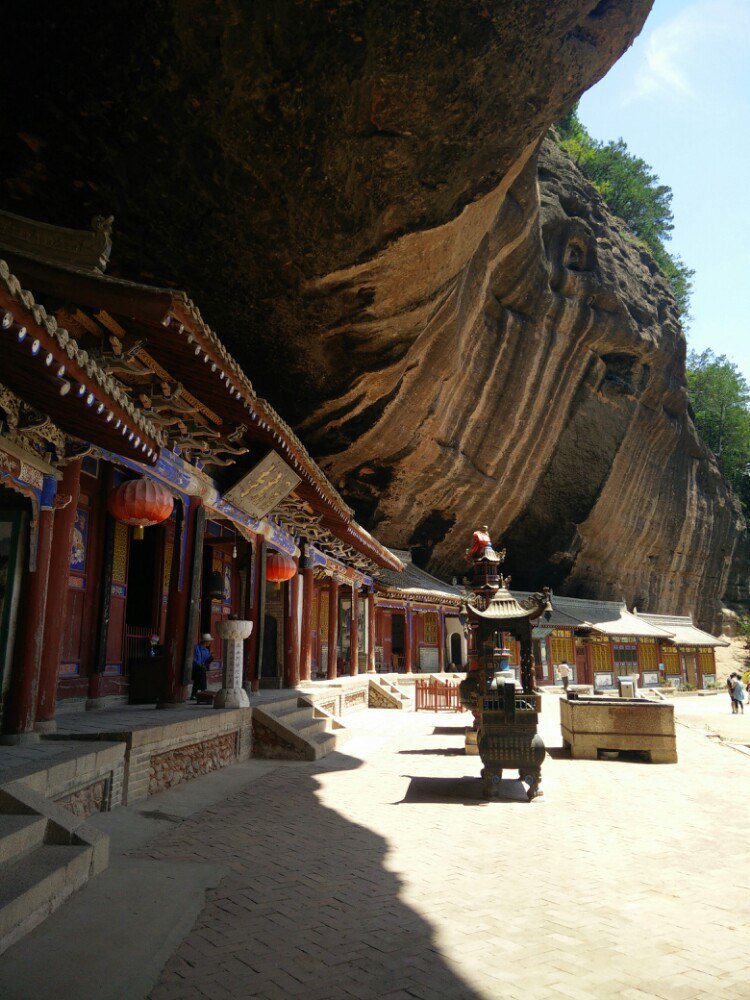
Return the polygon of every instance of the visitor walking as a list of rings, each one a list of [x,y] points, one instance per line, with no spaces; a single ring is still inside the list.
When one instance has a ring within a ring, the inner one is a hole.
[[[571,675],[571,668],[565,659],[557,666],[557,672],[558,676],[561,681],[565,692],[567,692]]]
[[[744,697],[745,695],[743,682],[740,676],[734,673],[734,685],[732,694],[733,704],[733,710],[734,714],[744,714]]]
[[[193,685],[191,693],[190,700],[196,700],[198,692],[202,692],[207,690],[207,669],[213,659],[210,647],[212,640],[210,633],[204,633],[201,637],[200,642],[194,647],[192,673],[192,677]]]
[[[726,682],[727,690],[730,700],[731,709],[733,714],[736,714],[736,705],[733,694],[734,686],[734,682],[736,675],[733,671],[727,678]]]

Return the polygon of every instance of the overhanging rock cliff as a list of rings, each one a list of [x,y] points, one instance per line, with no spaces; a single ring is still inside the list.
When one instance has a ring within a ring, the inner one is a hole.
[[[694,608],[705,625],[713,621],[722,592],[741,600],[747,577],[735,555],[742,538],[738,514],[686,414],[683,348],[671,297],[649,258],[634,246],[568,161],[550,144],[538,148],[550,124],[623,53],[642,26],[652,0],[460,0],[453,2],[266,0],[143,0],[107,8],[85,0],[72,5],[25,6],[8,19],[0,77],[8,100],[2,137],[2,209],[76,227],[95,214],[115,214],[115,271],[186,286],[257,385],[289,417],[364,518],[387,543],[410,547],[437,572],[460,570],[467,531],[485,519],[532,574],[518,585],[550,582],[559,588],[674,611]]]
[[[732,574],[732,563],[746,551],[744,523],[710,453],[699,440],[688,412],[684,370],[685,346],[670,288],[652,260],[554,142],[547,140],[502,197],[491,195],[468,209],[443,232],[433,231],[429,255],[454,262],[468,230],[475,238],[474,249],[431,298],[415,295],[416,280],[402,280],[414,255],[399,244],[379,259],[325,280],[390,290],[387,328],[410,322],[416,309],[424,312],[405,354],[392,364],[360,375],[347,395],[322,409],[304,425],[321,452],[331,448],[323,466],[377,523],[381,536],[402,547],[414,546],[435,572],[459,572],[468,527],[483,520],[509,544],[509,568],[524,567],[515,584],[531,588],[548,583],[561,592],[625,600],[641,608],[692,609],[701,623],[716,624],[722,596],[742,574]],[[482,219],[484,231],[477,240],[472,212]],[[369,308],[368,322],[376,326],[377,297]]]

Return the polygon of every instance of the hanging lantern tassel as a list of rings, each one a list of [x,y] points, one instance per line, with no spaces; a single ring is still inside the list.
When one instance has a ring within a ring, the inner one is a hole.
[[[174,500],[170,492],[161,484],[148,479],[140,478],[124,482],[111,491],[108,498],[108,509],[114,518],[135,528],[133,535],[135,540],[142,540],[144,536],[143,528],[161,523],[169,517],[174,507]]]
[[[286,554],[272,551],[268,553],[266,563],[266,576],[268,580],[276,583],[276,589],[278,589],[280,583],[290,579],[295,575],[297,568],[293,558]]]

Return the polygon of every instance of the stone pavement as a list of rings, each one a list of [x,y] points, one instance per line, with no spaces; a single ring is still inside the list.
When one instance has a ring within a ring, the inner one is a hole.
[[[153,859],[221,865],[228,874],[208,895],[198,921],[163,970],[152,1000],[237,997],[329,999],[340,998],[627,998],[750,998],[750,807],[750,760],[691,729],[678,727],[679,765],[570,761],[557,753],[544,767],[545,798],[528,804],[516,783],[506,782],[507,801],[487,803],[478,798],[479,760],[461,754],[461,728],[467,717],[369,711],[351,719],[357,734],[345,751],[317,763],[278,767],[151,844],[142,854]],[[560,746],[556,698],[547,696],[543,720],[548,747]]]
[[[676,720],[704,732],[708,732],[727,742],[740,746],[750,747],[750,707],[746,698],[743,714],[732,714],[729,696],[724,690],[720,690],[715,694],[700,696],[678,697],[674,699]]]

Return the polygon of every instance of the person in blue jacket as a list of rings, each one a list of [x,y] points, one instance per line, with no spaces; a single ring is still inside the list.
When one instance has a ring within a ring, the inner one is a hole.
[[[192,674],[193,685],[191,693],[190,700],[195,700],[198,692],[207,691],[207,671],[210,664],[213,660],[210,645],[213,640],[210,633],[204,633],[201,637],[200,641],[194,648]]]

